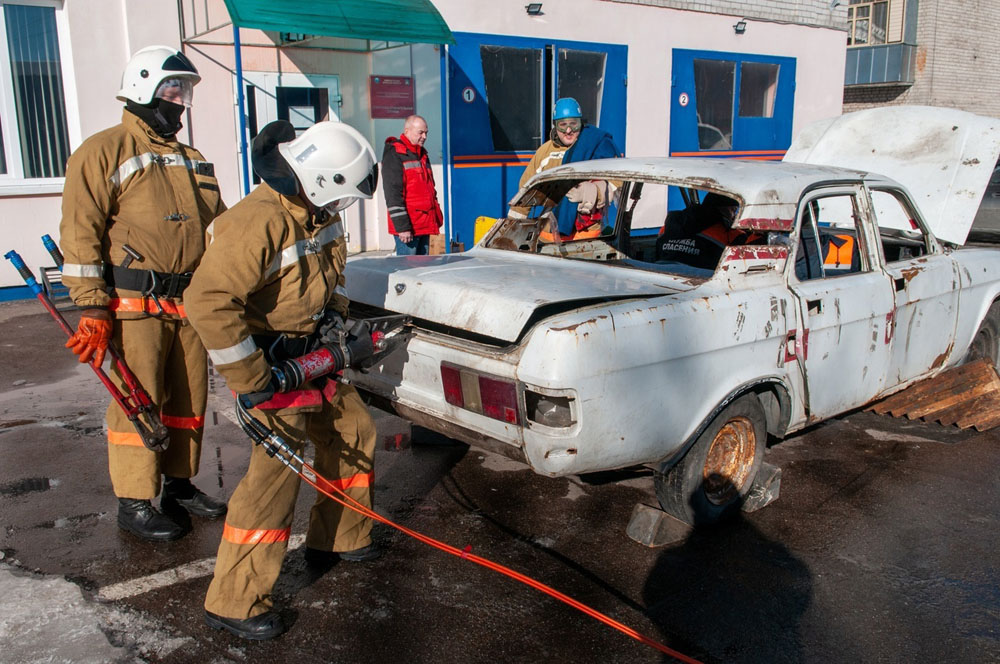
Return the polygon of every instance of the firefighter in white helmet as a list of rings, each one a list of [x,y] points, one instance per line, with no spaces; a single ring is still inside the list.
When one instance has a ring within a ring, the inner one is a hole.
[[[205,229],[224,208],[212,165],[196,150],[175,138],[200,76],[188,57],[174,48],[153,45],[135,53],[124,70],[118,99],[125,102],[122,123],[88,138],[69,158],[62,203],[61,248],[65,258],[63,278],[75,303],[83,310],[77,329],[68,344],[83,362],[102,363],[109,340],[113,337],[124,358],[152,398],[170,435],[165,452],[147,449],[120,408],[112,402],[106,414],[110,473],[114,492],[119,499],[118,526],[147,540],[172,540],[185,535],[187,518],[180,510],[211,519],[225,514],[226,504],[197,490],[189,479],[198,473],[207,391],[207,365],[204,347],[184,316],[184,291],[205,250]],[[161,490],[161,474],[164,478],[160,513],[150,502]]]
[[[346,317],[348,304],[343,273],[346,261],[345,230],[339,212],[361,198],[371,199],[377,182],[377,167],[372,147],[359,132],[340,122],[320,122],[296,138],[294,128],[283,120],[268,124],[253,141],[253,167],[264,183],[214,222],[212,242],[187,291],[188,313],[217,369],[253,415],[301,452],[307,438],[315,445],[315,470],[364,506],[371,507],[375,434],[374,422],[354,388],[331,380],[308,381],[295,391],[276,394],[269,365],[304,353],[322,317]],[[272,605],[271,592],[286,552],[299,484],[298,475],[255,445],[247,472],[231,498],[213,578],[205,600],[206,624],[249,639],[270,639],[284,632],[284,624]],[[375,559],[381,552],[371,538],[372,521],[319,494],[309,518],[305,556],[309,564],[328,565],[336,560],[363,561]]]

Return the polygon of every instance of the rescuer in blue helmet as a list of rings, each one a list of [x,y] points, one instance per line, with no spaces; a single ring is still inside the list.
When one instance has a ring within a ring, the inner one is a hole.
[[[553,108],[550,140],[544,143],[535,153],[520,180],[521,187],[536,174],[560,165],[593,159],[622,157],[610,134],[585,122],[580,104],[573,97],[565,97],[557,100]],[[608,182],[587,181],[571,189],[555,209],[559,233],[565,239],[596,237],[600,232],[603,211],[608,204]],[[510,212],[511,216],[526,215],[529,210],[514,207]]]

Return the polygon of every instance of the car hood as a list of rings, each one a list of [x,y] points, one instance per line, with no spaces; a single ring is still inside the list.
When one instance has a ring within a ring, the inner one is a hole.
[[[535,313],[550,315],[580,306],[624,299],[666,295],[693,288],[688,280],[596,263],[478,248],[466,253],[436,256],[360,257],[348,260],[345,276],[350,300],[511,343],[517,340]]]
[[[860,111],[808,125],[795,139],[782,161],[836,166],[877,173],[892,178],[906,187],[936,237],[959,245],[965,242],[1000,152],[1000,120],[952,109],[918,106],[891,106]]]

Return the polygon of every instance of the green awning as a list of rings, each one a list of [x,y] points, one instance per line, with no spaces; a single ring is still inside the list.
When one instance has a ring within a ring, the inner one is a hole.
[[[242,27],[266,30],[369,40],[443,44],[454,44],[454,39],[449,28],[430,0],[224,0],[233,24]]]

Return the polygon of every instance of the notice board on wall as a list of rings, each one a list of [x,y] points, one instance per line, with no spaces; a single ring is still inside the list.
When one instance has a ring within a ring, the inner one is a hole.
[[[415,113],[413,82],[412,77],[394,76],[384,76],[372,75],[370,79],[370,96],[371,118],[379,119],[405,118]]]

